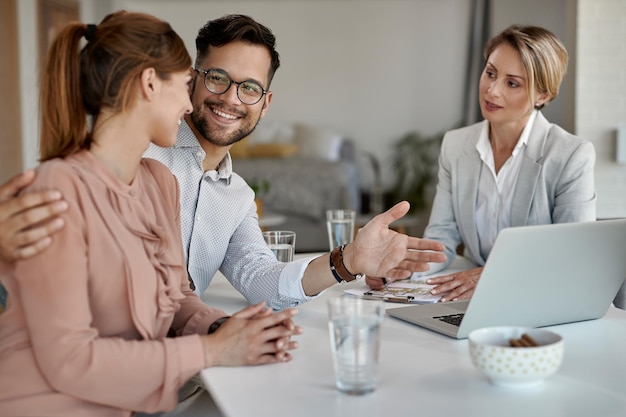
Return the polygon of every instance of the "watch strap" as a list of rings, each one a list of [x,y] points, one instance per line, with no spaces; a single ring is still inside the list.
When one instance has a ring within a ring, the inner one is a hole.
[[[216,320],[210,325],[208,329],[207,334],[211,334],[218,330],[219,327],[226,321],[230,318],[230,316],[226,316],[220,318]]]
[[[365,275],[361,273],[353,274],[347,270],[343,261],[343,256],[344,244],[335,248],[331,253],[329,258],[330,266],[331,271],[334,277],[339,283],[344,282],[350,282],[361,278]]]

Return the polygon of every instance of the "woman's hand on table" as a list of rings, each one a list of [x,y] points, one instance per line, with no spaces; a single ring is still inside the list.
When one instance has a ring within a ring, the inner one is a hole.
[[[220,326],[216,332],[210,335],[202,336],[205,353],[205,363],[209,366],[227,366],[256,365],[290,361],[291,359],[290,351],[298,347],[298,343],[291,340],[291,336],[302,334],[302,328],[293,324],[292,317],[298,313],[296,309],[286,309],[279,312],[274,312],[266,307],[264,302],[245,308],[232,316]]]
[[[436,286],[431,291],[432,295],[444,294],[439,302],[463,300],[471,298],[472,295],[482,273],[483,267],[478,267],[447,275],[427,279],[425,283]]]
[[[390,281],[409,278],[413,272],[423,272],[429,269],[429,262],[445,262],[444,245],[438,242],[405,235],[397,232],[389,228],[389,224],[405,215],[410,207],[408,202],[404,201],[397,204],[385,212],[376,216],[357,232],[355,240],[344,248],[344,263],[347,269],[354,273],[362,273],[373,277],[384,277]],[[382,282],[378,279],[378,283],[382,286]]]

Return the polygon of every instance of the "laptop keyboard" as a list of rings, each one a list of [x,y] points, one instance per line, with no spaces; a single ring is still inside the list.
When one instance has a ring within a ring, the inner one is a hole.
[[[463,318],[464,314],[465,313],[456,313],[458,314],[454,314],[439,316],[435,316],[432,318],[437,319],[455,326],[460,326],[460,324]]]

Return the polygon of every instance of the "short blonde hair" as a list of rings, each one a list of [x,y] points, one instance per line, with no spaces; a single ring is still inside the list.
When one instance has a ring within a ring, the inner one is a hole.
[[[566,72],[568,61],[568,55],[567,51],[559,39],[550,31],[542,27],[532,26],[511,25],[499,34],[489,40],[484,49],[484,55],[485,61],[497,47],[504,43],[509,45],[519,52],[528,80],[527,89],[533,107],[540,109],[555,98],[558,94],[561,83]],[[537,106],[535,104],[535,90],[549,95],[548,101]]]

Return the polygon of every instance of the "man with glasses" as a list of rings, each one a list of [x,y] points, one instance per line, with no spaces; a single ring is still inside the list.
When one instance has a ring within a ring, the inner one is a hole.
[[[237,96],[242,103],[248,105],[253,105],[259,102],[267,92],[267,90],[263,89],[259,84],[252,80],[237,82],[231,80],[227,73],[218,69],[203,70],[195,68],[193,70],[198,73],[204,74],[204,84],[207,90],[218,95],[225,93],[229,89],[232,84],[235,84],[237,91]]]
[[[265,243],[259,227],[253,191],[233,169],[229,151],[231,146],[251,133],[270,105],[273,93],[269,89],[272,78],[280,64],[274,36],[269,29],[246,16],[228,15],[209,22],[201,28],[196,39],[197,56],[190,91],[193,111],[180,126],[177,144],[171,148],[161,148],[151,145],[144,156],[156,159],[168,166],[178,179],[180,191],[182,237],[189,275],[198,294],[203,294],[218,269],[250,303],[265,301],[275,310],[295,306],[310,299],[337,282],[350,281],[364,274],[372,276],[408,277],[412,271],[422,271],[428,268],[427,262],[444,262],[442,244],[396,233],[388,228],[389,224],[408,212],[408,203],[404,202],[376,217],[360,230],[352,243],[321,256],[302,259],[287,263],[278,262]],[[28,244],[39,240],[21,237],[26,245],[18,245],[8,232],[0,237],[0,253],[6,253],[18,246],[41,249]],[[0,203],[0,236],[3,229],[2,207]]]

